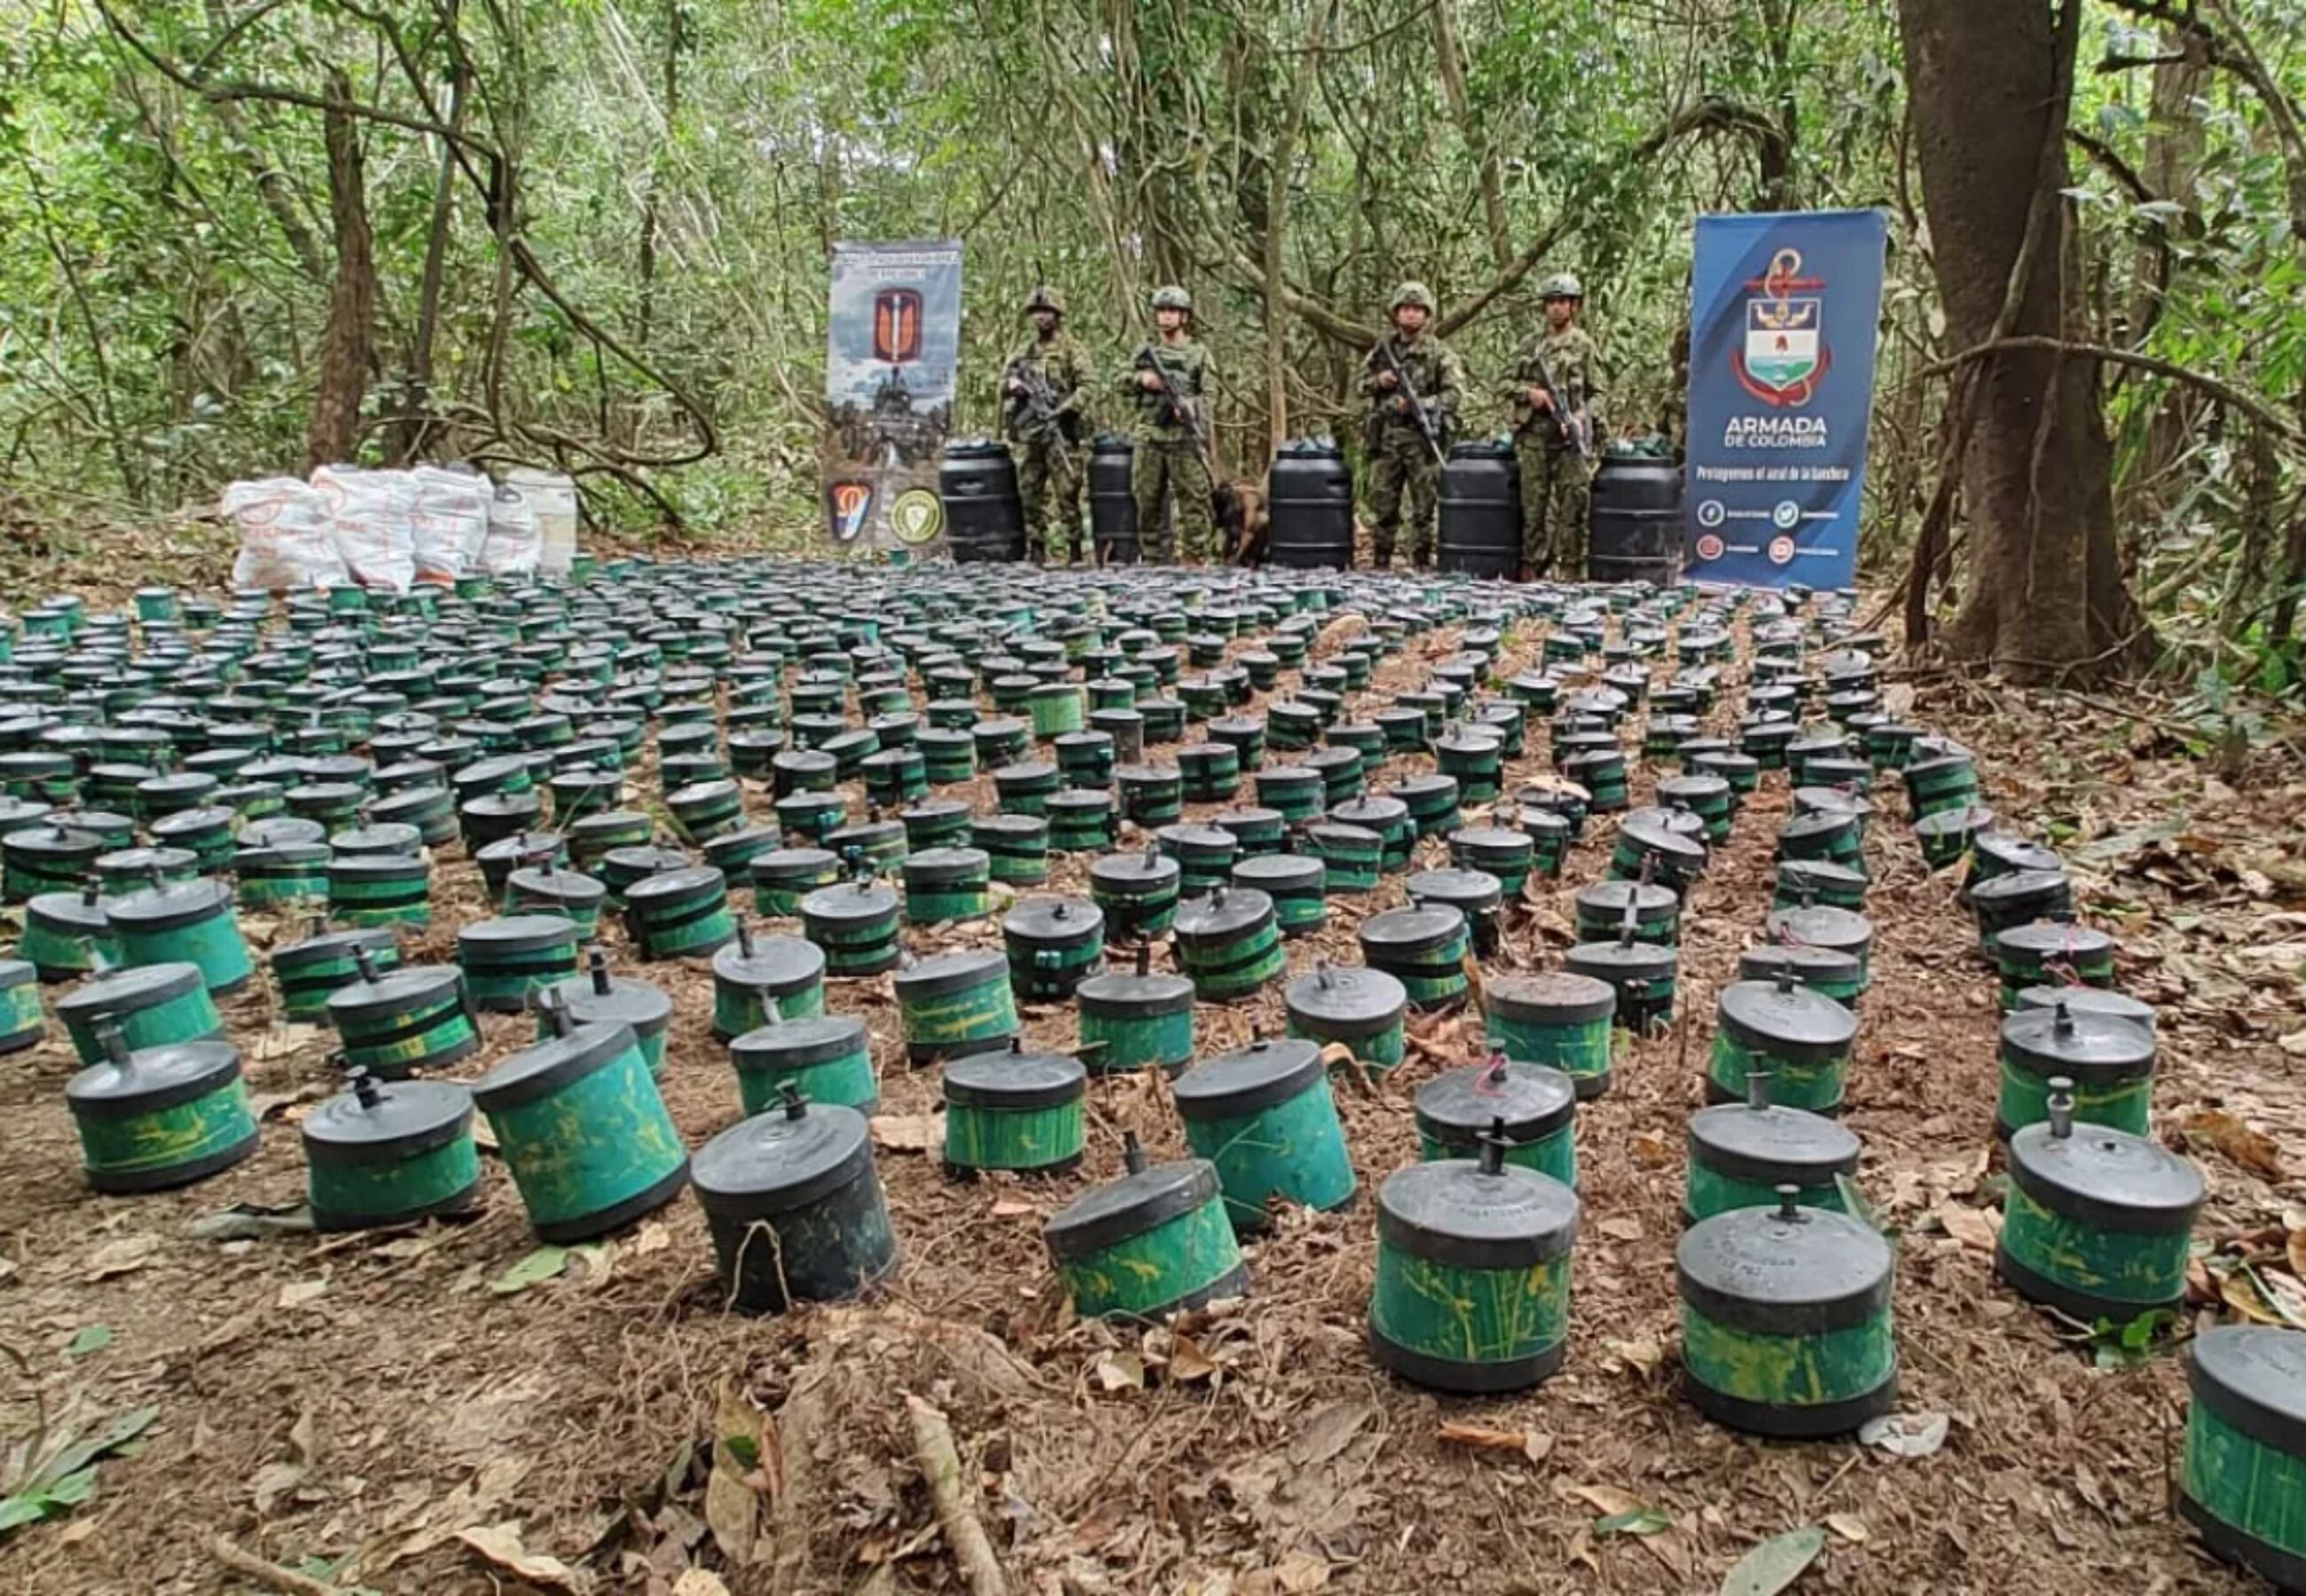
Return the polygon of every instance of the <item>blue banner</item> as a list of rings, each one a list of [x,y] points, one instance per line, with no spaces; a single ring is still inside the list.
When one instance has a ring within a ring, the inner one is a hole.
[[[1685,498],[1687,525],[1685,576],[1700,582],[1833,588],[1854,584],[1886,232],[1883,213],[1865,211],[1704,216],[1696,222]]]

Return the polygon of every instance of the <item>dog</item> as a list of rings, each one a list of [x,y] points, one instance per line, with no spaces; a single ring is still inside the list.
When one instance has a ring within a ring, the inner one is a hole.
[[[1269,510],[1263,484],[1251,479],[1235,479],[1219,483],[1211,492],[1212,518],[1220,535],[1226,563],[1253,569],[1268,562],[1270,528]]]

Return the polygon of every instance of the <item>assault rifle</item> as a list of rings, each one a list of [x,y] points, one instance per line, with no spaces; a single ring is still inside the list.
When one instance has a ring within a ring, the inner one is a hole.
[[[1009,394],[1012,423],[1021,437],[1038,436],[1054,427],[1068,444],[1078,444],[1079,413],[1066,410],[1053,381],[1025,356],[1012,360],[1004,372],[1004,393],[1012,381],[1022,386],[1024,392]]]
[[[1190,436],[1205,471],[1209,469],[1209,447],[1205,420],[1199,403],[1176,392],[1175,384],[1182,373],[1161,359],[1153,343],[1141,344],[1132,360],[1133,368],[1140,371],[1154,371],[1161,377],[1163,386],[1156,394],[1160,402],[1158,419],[1164,423],[1183,427]]]
[[[1407,418],[1439,465],[1447,464],[1439,425],[1420,395],[1394,347],[1392,337],[1382,338],[1371,352],[1371,359],[1394,376],[1397,386],[1394,394],[1404,401]]]
[[[1541,344],[1533,350],[1538,385],[1551,400],[1551,413],[1561,438],[1576,450],[1582,460],[1591,462],[1595,453],[1587,419],[1567,404],[1567,397],[1552,377]]]

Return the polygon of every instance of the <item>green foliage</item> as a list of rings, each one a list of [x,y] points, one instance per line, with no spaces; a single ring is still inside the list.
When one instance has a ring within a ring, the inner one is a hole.
[[[146,1407],[124,1413],[94,1433],[83,1435],[69,1426],[56,1436],[36,1436],[22,1465],[0,1495],[0,1534],[47,1519],[63,1516],[93,1498],[101,1461],[109,1456],[126,1454],[158,1415],[158,1407]]]

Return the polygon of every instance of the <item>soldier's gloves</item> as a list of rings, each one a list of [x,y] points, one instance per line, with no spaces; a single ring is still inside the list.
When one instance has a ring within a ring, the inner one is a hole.
[[[1398,386],[1398,380],[1395,373],[1389,370],[1382,370],[1377,375],[1376,381],[1379,388],[1386,390],[1391,390]]]

